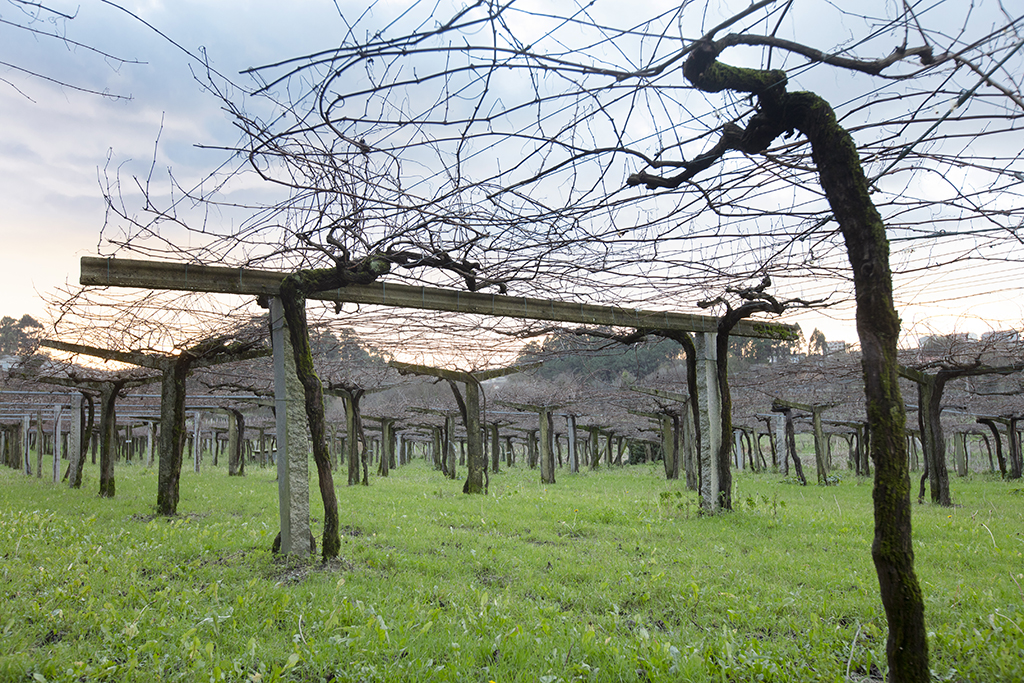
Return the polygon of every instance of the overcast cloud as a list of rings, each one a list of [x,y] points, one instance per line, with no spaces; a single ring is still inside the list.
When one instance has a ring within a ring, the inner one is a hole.
[[[155,142],[161,140],[155,166],[165,179],[167,166],[183,184],[200,179],[224,160],[224,152],[196,149],[196,144],[233,144],[237,134],[215,98],[203,91],[192,75],[196,65],[186,54],[129,15],[101,2],[55,2],[51,6],[76,15],[73,20],[40,21],[31,25],[40,31],[55,32],[119,58],[144,64],[120,63],[81,47],[0,24],[0,61],[84,88],[132,99],[111,99],[72,90],[0,65],[0,234],[3,238],[0,262],[3,315],[42,314],[43,305],[36,292],[47,292],[66,281],[77,282],[79,256],[95,253],[105,213],[99,178],[104,168],[119,169],[122,180],[146,175],[153,162]],[[212,67],[238,83],[247,83],[240,70],[330,46],[345,29],[333,2],[257,2],[220,0],[213,2],[126,2],[124,6],[196,55],[204,51]],[[26,25],[21,9],[11,3],[0,4],[0,19]]]
[[[0,24],[0,60],[84,88],[130,99],[113,99],[75,91],[0,65],[0,232],[4,247],[0,252],[0,285],[4,294],[1,315],[42,314],[43,305],[37,294],[77,280],[79,256],[96,253],[105,210],[100,183],[104,170],[126,182],[146,176],[152,165],[165,185],[168,167],[183,186],[198,181],[224,161],[225,152],[196,148],[196,144],[231,145],[239,139],[228,115],[221,111],[219,101],[201,88],[192,74],[199,65],[166,39],[116,7],[98,0],[71,2],[57,0],[49,6],[77,15],[73,20],[34,23],[38,31],[56,32],[121,59],[144,63],[122,63],[81,47]],[[320,0],[260,1],[218,0],[203,2],[125,2],[122,6],[194,54],[205,54],[214,70],[240,84],[250,84],[240,70],[332,47],[340,42],[347,29],[339,11],[352,21],[366,10],[367,3]],[[835,30],[847,36],[862,32],[865,26],[833,26],[804,11],[790,15],[826,48],[842,40],[827,41],[821,36]],[[374,2],[375,16],[366,25],[382,25],[408,4],[405,0]],[[701,31],[726,13],[696,2],[690,9]],[[24,16],[16,3],[0,0],[0,19],[25,26]],[[678,2],[651,0],[644,14],[678,6]],[[850,329],[831,331],[821,322],[829,339],[853,338]],[[622,4],[600,2],[593,12],[619,12]],[[888,44],[865,47],[865,53],[875,57],[892,48]],[[832,72],[830,78],[838,81],[845,77]],[[689,38],[698,31],[688,26]],[[154,160],[156,138],[161,140]],[[608,54],[612,62],[622,55]]]

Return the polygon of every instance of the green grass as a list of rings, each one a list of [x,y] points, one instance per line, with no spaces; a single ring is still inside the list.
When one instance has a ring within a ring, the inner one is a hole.
[[[340,487],[343,549],[338,562],[283,560],[268,552],[277,528],[277,490],[272,471],[251,468],[245,478],[228,478],[222,468],[183,476],[179,518],[154,518],[156,474],[140,466],[119,466],[116,500],[96,497],[97,472],[87,468],[85,488],[76,492],[4,469],[0,473],[0,592],[0,681],[284,680],[385,681],[840,681],[884,675],[885,624],[869,550],[872,535],[870,481],[847,477],[836,488],[800,487],[775,475],[736,474],[736,512],[711,518],[698,515],[695,495],[659,476],[659,465],[572,474],[559,470],[557,485],[540,485],[538,472],[516,468],[491,477],[490,496],[464,496],[459,481],[450,481],[419,463],[363,487]],[[938,681],[1024,681],[1024,496],[1017,485],[977,476],[952,482],[957,509],[914,504],[915,554],[925,597],[933,671]]]

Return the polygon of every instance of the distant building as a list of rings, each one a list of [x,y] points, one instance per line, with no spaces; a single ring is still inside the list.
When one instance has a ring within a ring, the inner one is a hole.
[[[847,345],[845,341],[825,341],[825,351],[826,355],[842,354],[847,352]]]
[[[1019,343],[1021,340],[1020,332],[1016,330],[1002,330],[983,333],[980,338],[984,342],[1009,343]]]
[[[977,335],[973,333],[964,332],[962,333],[954,333],[943,335],[926,335],[919,337],[919,348],[924,349],[949,349],[959,345],[965,345],[977,339]]]

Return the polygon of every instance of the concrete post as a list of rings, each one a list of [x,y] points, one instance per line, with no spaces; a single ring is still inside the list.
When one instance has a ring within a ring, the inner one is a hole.
[[[53,483],[59,483],[60,479],[60,467],[62,459],[63,449],[62,428],[61,430],[63,407],[60,403],[54,406],[54,424],[53,447],[53,456],[52,479]]]
[[[672,417],[666,414],[662,414],[659,418],[661,431],[663,464],[667,480],[678,479],[679,472],[678,461],[678,444]]]
[[[200,469],[202,453],[202,441],[201,437],[202,417],[202,413],[198,411],[194,413],[193,422],[194,431],[193,444],[194,473],[200,473]]]
[[[699,456],[696,452],[696,442],[691,405],[688,401],[684,406],[684,414],[681,419],[683,438],[683,446],[680,452],[685,470],[686,484],[688,490],[697,491],[699,479],[697,465]]]
[[[490,435],[490,455],[492,472],[496,473],[499,471],[500,459],[500,442],[499,427],[497,423],[492,423],[489,425]]]
[[[444,441],[443,446],[443,458],[445,463],[444,467],[448,478],[453,479],[457,478],[457,467],[459,458],[455,444],[455,419],[453,415],[447,415],[445,418]]]
[[[774,456],[776,466],[782,474],[788,476],[789,472],[789,463],[786,452],[785,415],[778,413],[773,416],[774,440],[775,451]]]
[[[967,453],[966,444],[966,435],[963,433],[953,433],[952,437],[954,445],[954,460],[956,469],[958,476],[966,476],[968,471]]]
[[[281,535],[280,553],[285,554],[310,554],[314,551],[311,545],[308,464],[309,451],[303,389],[297,377],[293,352],[282,304],[276,296],[270,299],[270,311],[274,366],[278,488]]]
[[[244,458],[244,454],[239,443],[239,434],[237,421],[234,414],[229,411],[226,412],[228,425],[227,444],[226,448],[229,474],[237,474],[239,467],[239,461]],[[239,460],[234,459],[236,452],[240,454]]]
[[[712,514],[718,511],[719,504],[718,493],[720,476],[718,458],[721,439],[721,400],[717,377],[716,333],[707,332],[694,334],[696,357],[701,437],[700,461],[700,493],[704,509]]]
[[[36,423],[36,457],[37,461],[36,468],[36,474],[37,478],[42,478],[44,442],[43,417],[42,410],[37,410]]]
[[[546,484],[551,484],[555,483],[555,471],[553,445],[553,434],[551,414],[550,410],[546,408],[540,409],[539,424],[539,441],[541,481]]]
[[[84,456],[82,440],[82,412],[83,396],[79,393],[75,393],[71,399],[71,422],[69,436],[69,479],[69,486],[74,486],[74,474],[78,469],[80,460]]]
[[[22,419],[21,438],[21,445],[23,464],[23,471],[26,476],[31,476],[32,472],[30,456],[30,434],[31,418],[28,414],[24,414]]]
[[[156,427],[154,421],[148,421],[146,424],[146,465],[148,468],[152,468],[154,461],[154,446],[156,439]]]
[[[568,466],[570,472],[575,473],[579,471],[579,461],[577,448],[576,431],[576,415],[566,414],[567,429],[568,449]]]

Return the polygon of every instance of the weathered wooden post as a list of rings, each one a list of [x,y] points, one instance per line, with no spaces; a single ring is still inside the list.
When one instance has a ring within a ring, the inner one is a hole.
[[[277,461],[280,525],[280,552],[284,554],[310,554],[314,552],[310,527],[310,515],[308,469],[308,447],[306,435],[306,419],[303,390],[296,373],[294,356],[281,301],[276,297],[270,297],[270,312],[273,352],[277,449]]]

